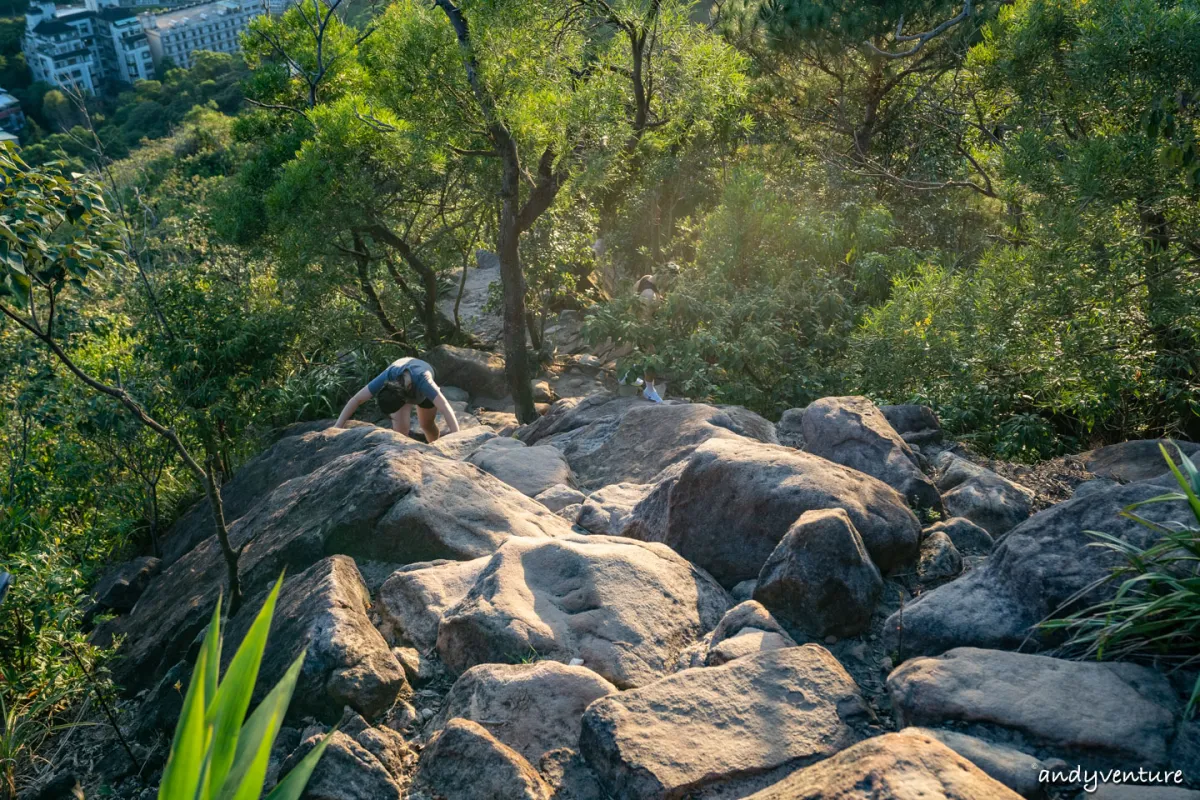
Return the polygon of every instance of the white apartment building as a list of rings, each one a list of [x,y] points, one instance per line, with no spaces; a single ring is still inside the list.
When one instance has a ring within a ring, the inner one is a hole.
[[[33,79],[94,94],[102,81],[94,24],[94,13],[83,7],[56,8],[54,2],[37,2],[31,4],[26,13],[26,30],[23,48]]]
[[[161,13],[144,13],[139,16],[149,42],[154,62],[158,66],[167,58],[177,66],[186,68],[192,66],[192,54],[197,51],[210,51],[235,54],[241,50],[240,37],[252,19],[267,12],[267,7],[263,0],[217,0],[217,1],[188,6]]]
[[[58,8],[51,0],[33,3],[26,14],[26,30],[23,49],[34,79],[89,93],[96,93],[105,80],[128,83],[153,77],[154,71],[149,43],[135,14],[127,9],[119,7],[111,0],[86,0],[86,5]]]

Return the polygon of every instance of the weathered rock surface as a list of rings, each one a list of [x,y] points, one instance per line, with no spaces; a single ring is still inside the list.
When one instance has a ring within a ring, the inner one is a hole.
[[[1168,452],[1178,465],[1179,460],[1176,448],[1165,440],[1148,439],[1129,441],[1092,450],[1082,455],[1085,468],[1096,476],[1127,483],[1154,479],[1169,471],[1159,445],[1165,444]],[[1174,441],[1175,445],[1194,461],[1200,453],[1200,444],[1183,441]]]
[[[754,600],[747,600],[736,605],[727,612],[713,630],[710,639],[710,645],[715,646],[746,629],[755,629],[777,633],[791,641],[791,638],[766,607]]]
[[[643,685],[667,673],[682,650],[714,627],[730,605],[728,596],[711,578],[665,547],[614,537],[572,536],[540,542],[511,539],[492,556],[465,597],[446,612],[439,626],[437,649],[444,663],[457,672],[482,663],[509,663],[535,657],[563,661],[578,657],[588,667],[621,688]]]
[[[108,611],[123,613],[132,610],[136,603],[151,581],[162,570],[162,562],[159,558],[144,556],[132,560],[116,567],[105,574],[97,583],[93,593],[95,599],[88,611],[89,618],[95,614]]]
[[[480,724],[500,742],[518,752],[536,766],[548,752],[562,748],[577,749],[582,715],[591,702],[617,691],[616,687],[589,669],[550,661],[541,661],[533,664],[484,664],[471,668],[460,676],[446,697],[441,710],[431,724],[431,731],[441,730],[451,719],[462,718]]]
[[[303,794],[304,800],[359,800],[369,798],[383,800],[402,799],[407,781],[406,774],[414,757],[400,736],[386,728],[369,728],[356,719],[347,727],[332,733],[329,744],[314,770]],[[306,739],[282,764],[281,775],[286,775],[320,742],[325,734],[314,734]]]
[[[989,776],[985,772],[932,737],[906,732],[875,737],[851,747],[824,761],[796,772],[771,787],[750,796],[747,800],[903,800],[1017,800],[1020,796]]]
[[[520,754],[498,741],[480,725],[464,719],[453,719],[431,739],[421,756],[413,782],[413,788],[438,800],[548,800],[552,792],[533,767]]]
[[[800,450],[805,448],[805,440],[802,428],[802,422],[805,408],[794,408],[785,410],[776,426],[776,434],[780,444]]]
[[[577,520],[578,525],[593,534],[612,535],[621,535],[631,518],[634,509],[655,487],[651,485],[623,483],[604,487],[594,492],[583,501]]]
[[[467,391],[474,398],[486,398],[498,400],[509,395],[505,372],[504,359],[496,353],[442,344],[430,351],[424,358],[434,370],[435,381],[459,387]]]
[[[570,467],[562,453],[552,448],[532,448],[524,446],[497,446],[488,441],[470,455],[466,460],[503,481],[529,497],[534,497],[557,485],[570,485],[573,481]],[[516,442],[510,439],[496,439],[495,442]]]
[[[937,482],[947,514],[953,517],[964,517],[982,527],[994,538],[998,538],[1028,518],[1032,511],[1033,492],[985,468],[951,453],[943,453],[935,462],[941,473]]]
[[[409,565],[398,570],[385,582],[380,591],[378,609],[381,619],[380,630],[390,642],[412,644],[421,654],[431,654],[436,648],[438,628],[447,611],[463,599],[471,589],[490,560],[486,557],[469,561],[442,560]]]
[[[399,696],[410,691],[403,670],[388,645],[368,619],[369,594],[352,560],[344,556],[332,556],[285,580],[279,596],[252,702],[256,705],[282,677],[301,652],[307,651],[288,714],[291,719],[312,716],[329,723],[337,722],[346,706],[369,719],[388,709]],[[249,600],[227,626],[223,649],[223,669],[229,663],[265,600],[265,593]]]
[[[954,577],[960,574],[963,568],[963,558],[948,535],[940,531],[934,531],[925,538],[921,545],[918,567],[918,577],[923,581],[936,581]]]
[[[922,473],[916,456],[876,406],[864,396],[824,397],[807,406],[802,419],[802,427],[806,451],[872,476],[884,482],[900,493],[914,509],[931,509],[942,513],[942,499],[932,481]]]
[[[902,724],[933,725],[962,721],[1018,731],[1037,742],[1068,752],[1098,755],[1150,765],[1166,764],[1182,708],[1167,678],[1149,668],[1126,663],[1074,662],[1037,655],[959,647],[939,657],[913,659],[901,665],[888,677],[887,686],[895,712]]]
[[[641,688],[605,697],[591,704],[584,716],[580,744],[584,756],[614,799],[742,797],[800,767],[828,757],[858,740],[867,711],[854,681],[824,647],[804,645],[736,659],[722,666],[688,669]]]
[[[706,666],[720,666],[736,659],[796,646],[790,637],[771,631],[766,631],[755,628],[744,628],[732,637],[723,640],[718,644],[707,651]]]
[[[447,457],[459,460],[464,460],[485,444],[498,438],[495,432],[485,426],[478,426],[468,429],[463,429],[454,433],[443,435],[431,446]]]
[[[988,553],[994,545],[994,539],[987,531],[969,520],[961,517],[954,517],[947,520],[938,522],[924,529],[922,537],[927,538],[934,533],[940,532],[948,536],[955,546],[960,552],[977,553]]]
[[[793,622],[810,635],[821,638],[830,635],[845,637],[856,635],[867,627],[883,586],[879,571],[868,555],[859,534],[843,508],[807,511],[790,527],[759,572],[753,598],[773,612]]]
[[[286,566],[294,574],[331,554],[345,554],[357,559],[405,564],[441,558],[466,559],[490,554],[510,536],[545,538],[570,533],[569,525],[536,502],[472,466],[445,458],[426,446],[401,440],[396,434],[380,431],[389,444],[349,453],[278,487],[229,529],[233,547],[245,547],[239,560],[243,593],[250,597],[274,581]],[[204,625],[226,580],[226,569],[215,535],[157,576],[132,612],[117,620],[116,632],[131,632],[115,669],[121,683],[131,689],[148,684],[176,662]],[[323,435],[344,436],[363,442],[357,428]]]
[[[333,420],[292,427],[273,445],[246,463],[222,488],[222,502],[227,524],[231,525],[278,487],[288,481],[311,473],[328,463],[349,454],[367,451],[379,446],[412,445],[411,441],[391,431],[367,423],[351,421],[348,428],[341,430],[332,428]],[[203,500],[188,510],[170,530],[163,542],[163,567],[170,565],[214,534],[214,522],[207,501]]]
[[[556,513],[569,506],[573,505],[582,504],[586,497],[583,493],[572,487],[564,484],[557,484],[534,496],[534,499],[543,504],[550,510]]]
[[[810,454],[742,439],[709,441],[698,447],[670,492],[666,543],[729,588],[744,580],[755,578],[788,529],[806,511],[833,508],[845,509],[872,559],[883,572],[915,559],[920,528],[916,518],[897,492],[875,478]]]
[[[658,482],[629,512],[620,535],[643,541],[663,543],[667,542],[671,492],[687,463],[683,462],[664,470]]]
[[[1040,793],[1042,785],[1038,777],[1042,769],[1054,766],[1026,753],[1011,747],[986,741],[977,737],[950,730],[914,727],[903,729],[902,733],[928,736],[937,740],[984,771],[992,778],[1025,797],[1034,797]]]
[[[700,404],[678,403],[653,404],[639,398],[617,398],[610,394],[599,394],[580,400],[569,399],[557,402],[546,415],[520,431],[518,436],[528,444],[549,444],[562,451],[570,464],[582,489],[591,490],[618,483],[652,483],[663,470],[688,458],[698,445],[711,439],[741,439],[745,437],[764,442],[775,442],[774,425],[758,415],[738,407],[716,407]]]
[[[880,410],[894,430],[910,445],[924,446],[941,442],[943,437],[940,422],[932,409],[927,406],[917,404],[881,405]]]
[[[884,632],[892,648],[898,646],[897,633],[903,628],[903,656],[936,654],[960,645],[1014,650],[1023,643],[1033,626],[1061,608],[1061,614],[1094,602],[1116,591],[1113,585],[1102,586],[1065,608],[1066,603],[1089,586],[1110,574],[1121,558],[1109,549],[1089,546],[1095,539],[1085,531],[1102,531],[1144,548],[1157,535],[1119,513],[1128,505],[1162,494],[1162,487],[1146,484],[1131,484],[1100,495],[1074,499],[1045,509],[1008,533],[994,548],[987,561],[955,580],[927,592],[888,619]],[[1185,503],[1162,503],[1141,507],[1139,514],[1159,524],[1186,523],[1191,515]]]

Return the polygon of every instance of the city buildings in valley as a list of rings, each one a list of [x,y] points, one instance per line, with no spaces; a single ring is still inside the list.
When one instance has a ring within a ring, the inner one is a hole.
[[[266,13],[268,9],[263,0],[215,0],[217,1],[183,7],[160,13],[144,13],[139,16],[146,35],[155,64],[160,65],[166,60],[179,67],[191,67],[193,53],[197,51],[211,51],[225,53],[236,53],[240,51],[242,34],[252,19]]]
[[[153,77],[154,71],[149,42],[135,13],[108,0],[87,0],[85,5],[59,8],[52,2],[42,0],[31,4],[26,14],[26,30],[23,49],[34,79],[77,91],[95,93],[106,80],[128,83]]]

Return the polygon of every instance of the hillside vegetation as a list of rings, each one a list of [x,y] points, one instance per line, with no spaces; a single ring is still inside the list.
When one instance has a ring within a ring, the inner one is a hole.
[[[565,310],[579,313],[588,343],[620,354],[607,379],[648,367],[663,375],[673,397],[745,407],[770,420],[829,395],[932,406],[948,433],[985,456],[1030,463],[1134,438],[1200,438],[1200,2],[1021,0],[1011,2],[732,0],[701,8],[688,0],[404,0],[343,10],[337,0],[302,0],[281,17],[256,19],[237,58],[213,54],[101,102],[56,98],[33,116],[40,130],[6,173],[0,285],[0,568],[19,577],[0,612],[0,686],[5,704],[37,722],[1,764],[10,788],[33,767],[47,727],[90,693],[87,671],[106,684],[107,650],[89,645],[86,591],[108,564],[161,551],[164,532],[195,501],[216,491],[290,423],[328,418],[388,361],[443,345],[479,345],[444,306],[460,290],[456,275],[494,252],[503,282],[490,303],[506,323],[497,351],[505,357],[515,423],[536,420],[532,383],[555,358],[548,330]],[[663,302],[647,315],[632,287],[645,274],[655,276]],[[17,184],[46,193],[42,219],[30,220]],[[134,405],[164,430],[140,423]],[[97,393],[79,374],[114,391]]]

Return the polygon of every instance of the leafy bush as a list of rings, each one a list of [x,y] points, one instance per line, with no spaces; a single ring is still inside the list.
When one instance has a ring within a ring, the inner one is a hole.
[[[1180,451],[1181,463],[1177,468],[1164,445],[1159,446],[1181,490],[1170,492],[1128,507],[1121,513],[1161,535],[1149,547],[1142,548],[1102,532],[1087,532],[1099,540],[1094,544],[1118,553],[1125,562],[1102,582],[1118,582],[1115,596],[1066,617],[1041,623],[1046,631],[1065,631],[1070,637],[1066,650],[1085,657],[1114,660],[1155,659],[1181,666],[1192,666],[1200,659],[1200,473],[1189,458]],[[1195,516],[1197,524],[1170,529],[1135,514],[1137,507],[1164,502],[1186,502]],[[1191,716],[1200,701],[1200,677],[1196,679],[1186,711]]]
[[[221,653],[220,600],[214,611],[186,694],[159,789],[159,800],[234,798],[250,800],[261,795],[273,744],[287,710],[306,653],[302,653],[249,717],[245,718],[257,679],[276,602],[283,580],[281,576],[268,596],[220,681]],[[267,796],[267,800],[297,800],[330,739],[327,735]]]

